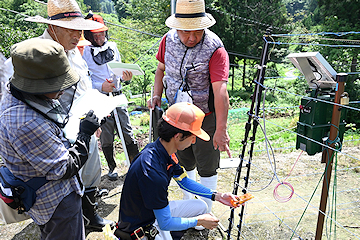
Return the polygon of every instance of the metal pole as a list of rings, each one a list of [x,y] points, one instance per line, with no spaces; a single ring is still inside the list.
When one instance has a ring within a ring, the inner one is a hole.
[[[152,141],[152,124],[153,118],[152,120],[153,111],[152,107],[153,101],[153,86],[151,86],[151,97],[150,101],[151,103],[150,114],[149,129],[149,143],[153,142]]]
[[[326,164],[325,171],[326,172],[324,176],[323,183],[321,199],[320,203],[316,233],[315,240],[321,240],[322,236],[324,220],[326,209],[327,202],[332,170],[333,154],[334,150],[325,148],[322,154],[322,162]],[[338,129],[340,121],[341,111],[341,107],[337,105],[333,105],[333,110],[330,131],[329,138],[330,142],[334,142],[330,145],[331,149],[335,147],[335,143],[334,141],[338,135]],[[347,73],[341,73],[336,76],[337,83],[334,103],[340,104],[341,95],[342,95],[344,91],[344,87],[347,77]]]
[[[126,161],[126,165],[129,166],[130,166],[130,163],[128,154],[126,145],[123,134],[119,118],[116,108],[113,111],[115,120],[117,125],[117,131],[121,139],[122,144],[124,153],[125,155]]]
[[[257,116],[259,112],[260,106],[261,97],[263,88],[260,84],[263,84],[268,56],[269,45],[268,42],[271,29],[267,29],[266,34],[263,39],[264,39],[264,45],[261,56],[260,64],[258,68],[256,82],[261,83],[256,85],[255,90],[253,94],[252,103],[248,115],[249,115],[248,120],[245,126],[245,134],[243,142],[242,140],[243,147],[242,151],[240,155],[240,163],[237,169],[237,173],[236,178],[234,184],[233,194],[237,195],[239,183],[241,175],[241,170],[245,154],[247,144],[247,140],[251,129],[251,122],[253,121],[253,129],[251,140],[251,147],[249,151],[249,162],[250,163],[246,164],[247,170],[246,177],[244,178],[245,182],[245,186],[242,191],[245,194],[247,191],[248,182],[250,173],[251,162],[256,132],[258,124],[257,121],[254,121],[253,120],[253,115]],[[229,227],[227,231],[228,235],[227,239],[230,240],[231,236],[231,229],[233,224],[234,216],[234,209],[232,209],[230,213],[229,223]],[[238,227],[238,234],[237,239],[240,239],[241,227],[243,219],[244,210],[244,206],[241,207],[240,219]],[[255,113],[253,112],[255,108]]]
[[[175,14],[176,10],[176,0],[171,0],[171,15],[174,14]]]

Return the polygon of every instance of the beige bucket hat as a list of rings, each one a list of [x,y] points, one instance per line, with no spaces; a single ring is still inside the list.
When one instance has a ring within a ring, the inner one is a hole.
[[[75,0],[49,0],[47,4],[47,8],[48,18],[46,19],[38,15],[31,17],[25,18],[26,21],[41,23],[49,24],[69,29],[80,30],[92,30],[102,28],[104,24],[90,20],[85,20],[82,14],[79,6]]]
[[[205,12],[205,5],[204,0],[178,0],[176,4],[176,13],[167,18],[165,23],[168,27],[173,28],[180,30],[201,30],[213,26],[216,22],[216,21],[211,14]]]
[[[63,47],[58,43],[52,40],[47,39],[33,38],[14,44],[11,48],[11,56],[14,69],[14,73],[10,81],[16,89],[20,90],[20,91],[32,94],[42,94],[56,92],[64,90],[70,87],[78,82],[80,78],[76,71],[71,68]]]

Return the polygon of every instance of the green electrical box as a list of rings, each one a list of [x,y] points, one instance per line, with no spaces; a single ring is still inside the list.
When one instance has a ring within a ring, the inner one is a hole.
[[[315,125],[315,126],[304,123],[298,122],[297,125],[297,133],[298,133],[296,141],[296,149],[300,149],[307,152],[309,155],[313,155],[317,153],[322,152],[323,146],[319,144],[319,142],[324,144],[323,139],[324,137],[328,137],[329,136],[330,128],[331,124]],[[345,130],[345,124],[346,123],[342,122],[339,125],[339,136],[341,143],[342,141]],[[301,136],[305,136],[307,138],[305,138]]]
[[[326,96],[324,97],[318,98],[318,100],[313,99],[305,97],[301,99],[301,106],[304,106],[303,107],[300,111],[299,122],[311,125],[313,126],[318,125],[328,124],[331,123],[332,113],[334,105],[330,103],[327,102],[329,102],[333,102],[334,99]],[[341,111],[340,121],[342,121],[346,116],[346,112],[347,108],[342,108]],[[321,100],[328,101],[326,102],[320,101],[319,100]]]
[[[297,132],[296,149],[300,149],[306,151],[309,155],[313,155],[317,153],[322,152],[323,146],[318,143],[324,143],[323,139],[329,136],[330,129],[333,109],[334,105],[328,102],[333,102],[335,98],[328,95],[322,95],[314,99],[314,98],[305,97],[301,99],[299,122],[297,124]],[[340,122],[339,127],[339,131],[338,135],[341,142],[345,131],[345,126],[346,108],[341,108]],[[328,101],[324,102],[320,100]]]

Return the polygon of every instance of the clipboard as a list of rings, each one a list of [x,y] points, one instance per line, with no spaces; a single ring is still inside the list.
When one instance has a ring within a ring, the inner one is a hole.
[[[123,72],[124,71],[128,71],[132,72],[133,75],[144,75],[144,73],[138,64],[123,63],[118,61],[112,61],[107,63],[109,67],[110,67],[114,74],[118,76],[122,76]]]

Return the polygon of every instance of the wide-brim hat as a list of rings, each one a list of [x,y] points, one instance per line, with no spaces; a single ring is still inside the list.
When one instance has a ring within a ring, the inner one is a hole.
[[[13,86],[20,91],[32,94],[43,94],[56,92],[64,90],[76,84],[80,79],[79,75],[71,68],[63,46],[55,41],[47,39],[33,38],[13,45],[10,52],[14,69],[14,73],[10,81]]]
[[[180,102],[176,103],[169,107],[163,115],[163,119],[171,125],[181,130],[188,131],[192,133],[198,137],[208,142],[210,139],[209,135],[201,128],[202,124],[205,114],[202,110],[193,104],[186,102]]]
[[[25,18],[26,21],[41,23],[49,24],[69,29],[80,30],[90,30],[102,28],[104,25],[98,22],[93,21],[89,20],[85,20],[81,12],[80,8],[75,0],[49,0],[47,4],[47,8],[48,18],[46,19],[38,15],[37,16]]]
[[[168,27],[173,28],[180,30],[185,30],[189,31],[194,30],[201,30],[213,26],[216,22],[216,21],[211,14],[205,12],[205,5],[204,0],[178,0],[176,4],[176,13],[167,18],[165,23]]]

